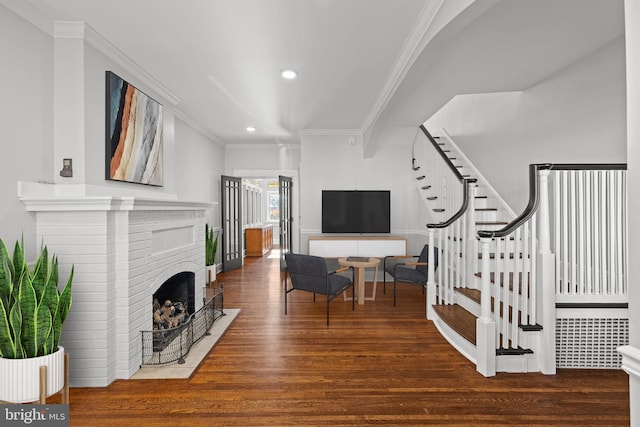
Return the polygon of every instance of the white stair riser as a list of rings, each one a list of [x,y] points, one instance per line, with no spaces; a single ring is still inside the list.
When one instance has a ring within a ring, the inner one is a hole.
[[[487,211],[481,210],[476,210],[475,215],[475,220],[478,221],[497,221],[498,219],[498,212],[494,210]]]

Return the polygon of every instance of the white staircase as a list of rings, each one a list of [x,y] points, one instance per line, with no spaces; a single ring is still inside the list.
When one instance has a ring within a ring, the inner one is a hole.
[[[540,371],[540,365],[536,357],[540,340],[539,328],[520,325],[516,314],[515,326],[507,313],[491,312],[483,319],[481,300],[482,279],[480,274],[482,257],[478,235],[478,230],[500,230],[517,216],[479,172],[444,130],[439,131],[435,138],[422,126],[415,140],[413,165],[419,192],[437,225],[429,224],[430,246],[439,248],[444,262],[429,276],[434,278],[428,296],[427,308],[428,318],[433,321],[440,332],[458,351],[478,366],[478,370],[486,376],[494,375],[496,371],[515,372]],[[494,278],[502,275],[491,273],[489,292],[493,306],[504,307],[512,312],[512,301],[525,299],[517,288],[521,288],[522,284],[516,286],[496,282]],[[516,248],[515,238],[510,238],[497,250],[487,255],[487,259],[506,259],[523,258],[521,250]],[[492,335],[488,349],[486,341],[477,346],[476,338],[488,335]],[[487,318],[500,319],[503,314],[507,320],[497,320],[499,325],[505,332],[495,330],[495,321],[486,322]],[[493,273],[500,263],[492,262]],[[463,199],[467,191],[467,201]],[[468,209],[462,214],[465,205]],[[487,365],[486,359],[492,360]]]
[[[517,217],[443,130],[434,138],[422,125],[414,142],[413,166],[419,193],[434,222],[427,224],[430,259],[439,259],[437,270],[434,262],[428,264],[427,316],[449,342],[474,364],[482,375],[491,376],[498,372],[540,372],[553,375],[558,367],[619,367],[620,357],[615,348],[628,342],[628,288],[626,282],[626,239],[625,164],[529,164],[529,204]],[[599,343],[594,361],[584,364],[585,343]],[[576,319],[590,327],[571,326]]]

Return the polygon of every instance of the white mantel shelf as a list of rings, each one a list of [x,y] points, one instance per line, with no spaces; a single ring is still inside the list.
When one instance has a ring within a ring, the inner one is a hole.
[[[43,211],[124,211],[147,210],[203,210],[215,208],[218,203],[187,202],[183,201],[152,199],[136,197],[86,196],[65,197],[61,196],[56,196],[52,197],[18,197],[24,204],[27,210],[32,212]]]
[[[194,202],[177,200],[174,196],[146,191],[146,196],[91,194],[108,191],[109,187],[104,187],[80,185],[62,185],[24,182],[18,182],[18,197],[23,203],[28,211],[32,212],[45,211],[120,211],[169,210],[205,210],[217,207],[218,203],[212,202]]]

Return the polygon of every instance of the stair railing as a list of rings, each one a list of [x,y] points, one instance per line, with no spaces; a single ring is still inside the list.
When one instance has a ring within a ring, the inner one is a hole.
[[[419,126],[423,134],[427,139],[426,143],[416,149],[414,153],[424,150],[418,161],[426,165],[424,172],[417,171],[419,178],[425,176],[425,182],[421,188],[430,191],[431,198],[441,201],[444,211],[448,217],[445,221],[427,224],[429,252],[429,260],[439,259],[437,272],[433,261],[428,263],[427,318],[433,319],[435,315],[432,307],[436,304],[455,304],[455,289],[468,286],[472,272],[464,254],[471,253],[475,240],[475,219],[471,216],[474,210],[475,179],[464,178],[435,139],[430,134],[424,126]]]
[[[521,330],[541,330],[539,368],[545,374],[555,374],[555,311],[557,302],[579,299],[606,303],[626,297],[626,237],[625,164],[532,164],[529,168],[530,191],[529,202],[523,213],[502,229],[494,231],[480,230],[481,252],[481,315],[477,322],[478,371],[487,376],[495,375],[495,355],[522,354],[528,352],[520,347]],[[553,181],[553,195],[549,195],[549,176]]]
[[[555,278],[556,290],[556,303],[565,305],[604,304],[624,304],[628,302],[627,268],[626,195],[626,164],[580,165],[551,165],[553,188],[553,223],[554,229],[552,245],[557,267]]]
[[[414,142],[413,155],[413,167],[416,172],[416,183],[430,214],[435,223],[442,218],[447,218],[453,215],[461,205],[463,197],[462,184],[463,178],[459,171],[447,156],[436,139],[430,134],[424,126],[420,126],[420,130]]]
[[[508,354],[523,354],[524,350],[520,345],[520,327],[531,329],[537,328],[538,275],[537,266],[538,251],[544,249],[537,245],[538,225],[546,230],[543,234],[548,233],[548,212],[545,195],[544,209],[539,209],[541,193],[546,193],[546,187],[541,190],[538,180],[540,165],[529,165],[529,200],[524,212],[500,230],[479,230],[481,253],[481,314],[476,323],[476,341],[478,356],[478,371],[487,376],[495,375],[496,365],[495,355]]]

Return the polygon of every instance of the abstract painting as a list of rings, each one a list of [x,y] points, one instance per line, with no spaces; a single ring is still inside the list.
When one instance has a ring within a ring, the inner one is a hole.
[[[163,172],[163,128],[162,105],[157,102],[112,72],[106,71],[106,179],[157,186],[162,186]]]

